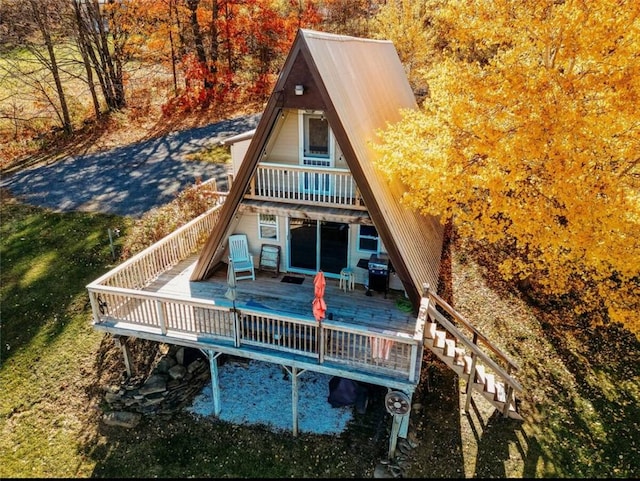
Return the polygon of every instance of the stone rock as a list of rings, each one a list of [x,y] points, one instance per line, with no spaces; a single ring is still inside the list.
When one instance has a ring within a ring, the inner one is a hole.
[[[135,413],[123,411],[117,411],[113,412],[107,413],[103,416],[103,421],[108,425],[129,428],[133,428],[140,422],[142,415],[138,413]]]
[[[116,401],[120,399],[121,394],[117,391],[113,392],[108,390],[105,394],[105,400],[107,403],[111,403]]]
[[[394,477],[392,473],[390,472],[388,464],[378,463],[375,467],[374,469],[373,478],[392,478]]]
[[[143,407],[152,406],[154,406],[161,403],[164,399],[164,393],[154,393],[154,394],[147,396],[142,404]]]
[[[159,414],[167,416],[179,409],[195,397],[210,378],[209,364],[201,359],[197,359],[185,367],[183,363],[179,364],[175,357],[180,351],[184,362],[185,349],[171,346],[165,356],[158,360],[150,376],[145,381],[145,377],[141,376],[127,378],[122,380],[121,386],[109,386],[104,388],[105,394],[104,398],[112,412],[119,412],[125,410],[135,413],[141,416]],[[112,424],[123,422],[118,416],[112,414],[104,421]]]
[[[154,393],[158,392],[162,392],[166,390],[166,380],[165,376],[158,374],[152,374],[147,380],[142,387],[139,388],[139,393],[145,395]]]
[[[178,364],[169,369],[168,374],[171,379],[178,380],[183,379],[187,372],[187,368],[186,368],[182,365]]]
[[[178,364],[182,365],[184,364],[185,348],[183,347],[179,347],[181,348],[178,348],[175,354],[175,358]]]
[[[187,368],[188,373],[192,374],[193,373],[197,371],[204,365],[204,361],[201,359],[197,359],[192,362],[192,364],[191,362]]]
[[[168,373],[170,368],[171,368],[177,364],[177,362],[174,357],[168,356],[166,356],[159,360],[155,370],[159,373]]]

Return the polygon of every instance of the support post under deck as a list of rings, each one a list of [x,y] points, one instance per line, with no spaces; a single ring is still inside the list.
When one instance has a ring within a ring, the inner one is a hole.
[[[295,438],[298,434],[298,402],[299,398],[298,385],[298,378],[305,370],[298,372],[298,367],[292,366],[290,370],[287,366],[282,366],[287,372],[290,376],[292,380],[292,433]]]
[[[207,356],[209,360],[212,388],[212,392],[214,408],[214,414],[217,418],[221,411],[220,389],[219,386],[219,374],[218,370],[217,359],[222,353],[216,353],[212,350],[207,350]]]
[[[114,337],[114,341],[117,347],[120,347],[122,352],[126,371],[129,378],[132,376],[132,367],[131,356],[129,348],[127,344],[128,337],[125,337],[116,335]]]

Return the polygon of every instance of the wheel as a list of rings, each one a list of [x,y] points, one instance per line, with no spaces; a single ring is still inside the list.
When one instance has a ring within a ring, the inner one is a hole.
[[[404,415],[409,413],[411,407],[410,405],[410,401],[407,395],[399,391],[390,391],[385,397],[385,406],[387,410],[390,414],[397,415]]]

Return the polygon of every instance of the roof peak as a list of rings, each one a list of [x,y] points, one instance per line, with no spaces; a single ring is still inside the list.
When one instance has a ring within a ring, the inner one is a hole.
[[[351,36],[342,34],[338,34],[320,31],[301,28],[300,31],[301,35],[307,38],[314,38],[326,40],[343,41],[354,41],[370,43],[393,43],[389,40],[376,39],[368,38]]]

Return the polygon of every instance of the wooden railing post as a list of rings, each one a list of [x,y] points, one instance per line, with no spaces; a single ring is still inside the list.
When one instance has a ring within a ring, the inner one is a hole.
[[[240,347],[241,343],[241,331],[240,320],[242,316],[235,308],[229,311],[233,319],[234,331],[234,343],[236,348]]]
[[[156,309],[160,326],[159,326],[163,335],[166,335],[167,331],[166,322],[163,310],[163,304],[161,300],[156,300]]]
[[[319,364],[323,364],[324,360],[325,350],[325,337],[324,333],[325,329],[322,325],[322,323],[318,323],[318,328],[317,326],[318,333],[317,337],[319,340],[318,352],[319,360]]]
[[[409,375],[408,377],[409,381],[414,382],[416,379],[415,373],[416,371],[415,366],[418,361],[417,356],[418,358],[418,345],[415,344],[411,346],[411,351],[409,369]]]
[[[477,358],[476,354],[472,352],[471,355],[472,359],[472,363],[468,380],[467,379],[466,394],[465,411],[468,412],[469,410],[469,406],[473,389],[473,383],[475,382],[476,366]],[[473,344],[478,345],[478,337],[476,333],[474,333],[473,338]]]
[[[509,409],[510,406],[513,398],[514,405],[514,409],[516,408],[515,403],[515,399],[513,387],[511,384],[507,384],[507,388],[505,398],[505,405],[504,405],[502,413],[504,417],[508,417]],[[505,380],[506,384],[507,380]]]
[[[91,307],[93,315],[93,321],[94,323],[98,323],[100,321],[100,317],[95,293],[93,291],[89,291],[89,295]]]
[[[475,380],[476,367],[477,357],[475,353],[471,353],[472,362],[468,379],[467,380],[466,389],[465,412],[469,413],[469,407],[473,389],[473,384]]]

